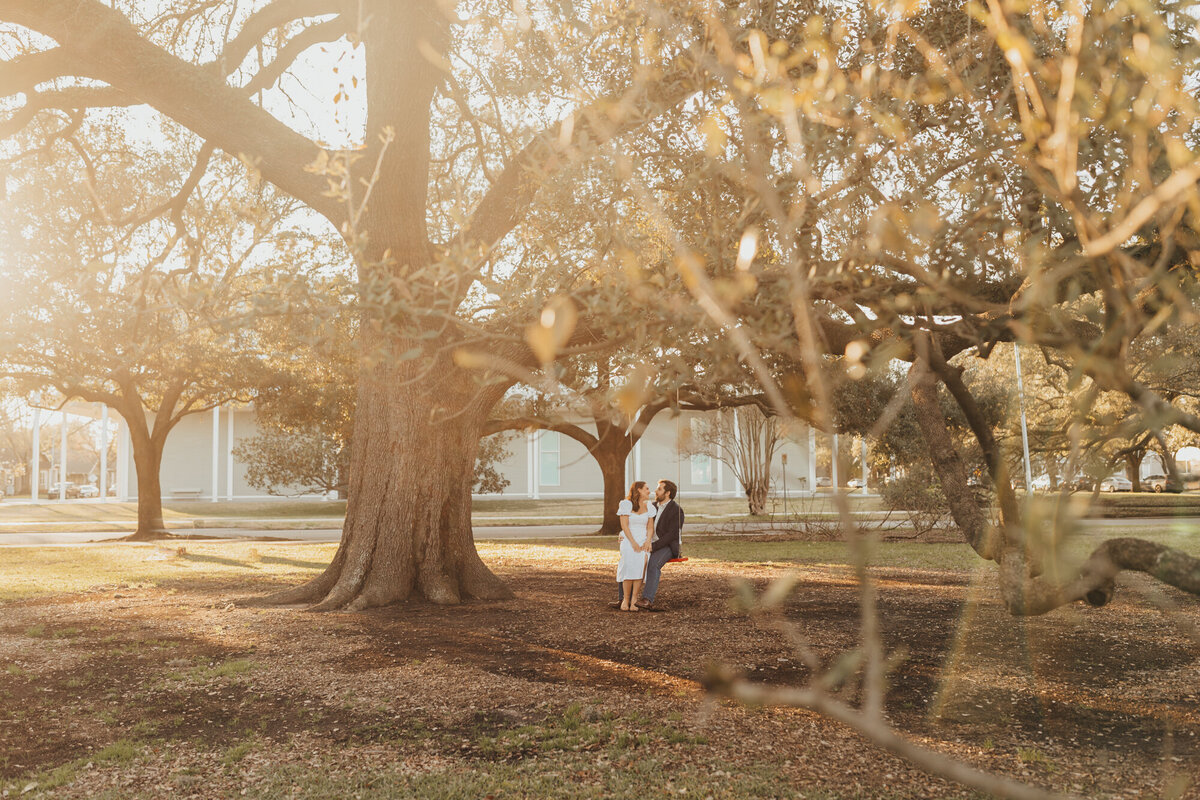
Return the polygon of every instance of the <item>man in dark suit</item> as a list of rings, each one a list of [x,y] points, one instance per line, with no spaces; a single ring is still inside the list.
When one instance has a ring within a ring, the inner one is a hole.
[[[676,500],[678,488],[674,482],[665,479],[659,481],[655,494],[657,512],[652,550],[649,557],[642,597],[638,602],[639,607],[652,609],[663,567],[668,560],[680,557],[681,532],[684,522],[684,512]]]

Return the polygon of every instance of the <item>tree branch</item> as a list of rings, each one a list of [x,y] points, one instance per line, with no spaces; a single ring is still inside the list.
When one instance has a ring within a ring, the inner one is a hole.
[[[695,82],[688,79],[696,67],[689,54],[678,56],[659,78],[631,87],[621,98],[605,98],[580,109],[536,136],[516,155],[495,180],[470,217],[455,244],[471,251],[487,251],[512,230],[523,217],[545,179],[571,163],[570,144],[587,141],[592,146],[605,143],[637,128],[690,97],[697,91]]]
[[[249,15],[236,37],[228,42],[215,63],[221,75],[226,76],[237,70],[246,57],[261,41],[271,31],[298,19],[342,13],[353,13],[355,4],[340,0],[277,0]]]
[[[0,20],[16,23],[55,39],[77,64],[82,75],[110,84],[135,96],[227,152],[250,161],[270,181],[339,225],[345,213],[337,199],[327,196],[328,185],[325,177],[308,170],[321,151],[315,144],[253,104],[243,90],[228,86],[216,70],[186,62],[143,38],[127,18],[97,0],[5,0],[0,3]]]

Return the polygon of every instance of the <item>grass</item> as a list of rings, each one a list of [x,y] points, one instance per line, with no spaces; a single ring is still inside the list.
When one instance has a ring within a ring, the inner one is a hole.
[[[251,793],[262,800],[354,797],[363,800],[382,800],[397,797],[418,797],[424,800],[477,800],[481,798],[530,798],[637,799],[671,796],[732,800],[762,798],[833,798],[839,796],[790,788],[777,770],[765,767],[749,768],[716,761],[702,765],[669,763],[669,755],[642,750],[616,764],[598,764],[590,754],[570,754],[547,764],[536,758],[509,763],[455,761],[445,767],[415,774],[391,764],[381,769],[358,768],[331,759],[319,765],[276,764],[256,775]],[[120,797],[146,797],[150,794],[125,794]],[[119,795],[101,795],[97,798],[115,798]]]
[[[311,576],[331,560],[336,544],[271,545],[260,542],[231,542],[208,544],[188,544],[185,554],[151,544],[101,544],[82,547],[0,548],[0,602],[39,595],[85,591],[101,586],[111,589],[163,585],[182,578],[222,578],[255,576],[263,578],[284,579]],[[251,550],[257,550],[259,560],[249,559]],[[304,560],[298,563],[293,557],[301,553]]]
[[[189,527],[196,524],[220,527],[236,521],[284,520],[298,526],[301,520],[314,519],[325,525],[343,519],[346,501],[300,500],[281,499],[274,501],[166,501],[163,505],[163,520],[169,525]],[[561,522],[584,524],[599,520],[602,510],[601,499],[487,499],[474,501],[472,512],[477,524],[498,525],[556,524]],[[9,525],[15,529],[37,523],[52,524],[58,529],[70,526],[104,525],[127,526],[137,522],[136,502],[71,502],[47,502],[36,505],[0,503],[0,526]],[[747,503],[741,498],[709,499],[688,498],[684,500],[686,510],[694,519],[740,517],[747,516]],[[827,514],[836,511],[831,495],[823,493],[811,498],[789,497],[785,506],[782,498],[773,499],[767,509],[770,515]],[[854,511],[880,511],[882,507],[877,497],[851,493],[849,498]]]
[[[38,774],[31,779],[14,782],[10,788],[5,789],[5,795],[19,793],[24,794],[26,789],[32,791],[31,785],[35,788],[43,790],[56,788],[71,782],[79,771],[89,765],[102,765],[109,764],[116,765],[127,764],[140,754],[142,747],[138,743],[127,739],[121,739],[92,754],[79,758]]]
[[[120,592],[121,587],[170,586],[172,581],[190,578],[296,580],[314,575],[329,563],[337,547],[332,543],[274,544],[231,541],[187,545],[185,552],[147,544],[102,544],[79,547],[0,548],[0,602],[41,595],[87,591],[99,587]],[[685,540],[685,555],[697,561],[826,565],[851,565],[851,551],[845,542],[755,541],[744,537],[694,536]],[[985,563],[964,543],[888,542],[874,545],[870,562],[876,567],[970,571]],[[1064,564],[1078,563],[1105,538],[1130,536],[1151,540],[1200,556],[1200,538],[1185,524],[1165,519],[1153,526],[1106,525],[1103,530],[1076,535],[1064,543]],[[574,553],[573,561],[589,553],[597,564],[610,560],[617,544],[608,538],[483,541],[477,544],[485,561],[500,559],[513,548],[545,548],[546,559]],[[37,624],[25,631],[31,637],[68,637],[80,634],[78,629],[49,630]],[[686,563],[667,569],[687,569]]]

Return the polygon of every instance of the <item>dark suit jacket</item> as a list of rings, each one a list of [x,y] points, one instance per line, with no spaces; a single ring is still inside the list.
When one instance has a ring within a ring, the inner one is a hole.
[[[655,532],[658,538],[653,544],[652,551],[656,551],[669,547],[674,558],[680,557],[680,536],[684,521],[684,513],[677,501],[669,501],[659,508],[659,512],[656,518]]]

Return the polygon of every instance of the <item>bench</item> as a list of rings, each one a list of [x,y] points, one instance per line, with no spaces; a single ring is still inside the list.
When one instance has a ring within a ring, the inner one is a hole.
[[[674,563],[685,562],[689,559],[686,557],[680,557],[668,559],[666,563]]]
[[[205,490],[188,488],[186,489],[171,489],[170,494],[174,497],[199,499],[203,494]]]

